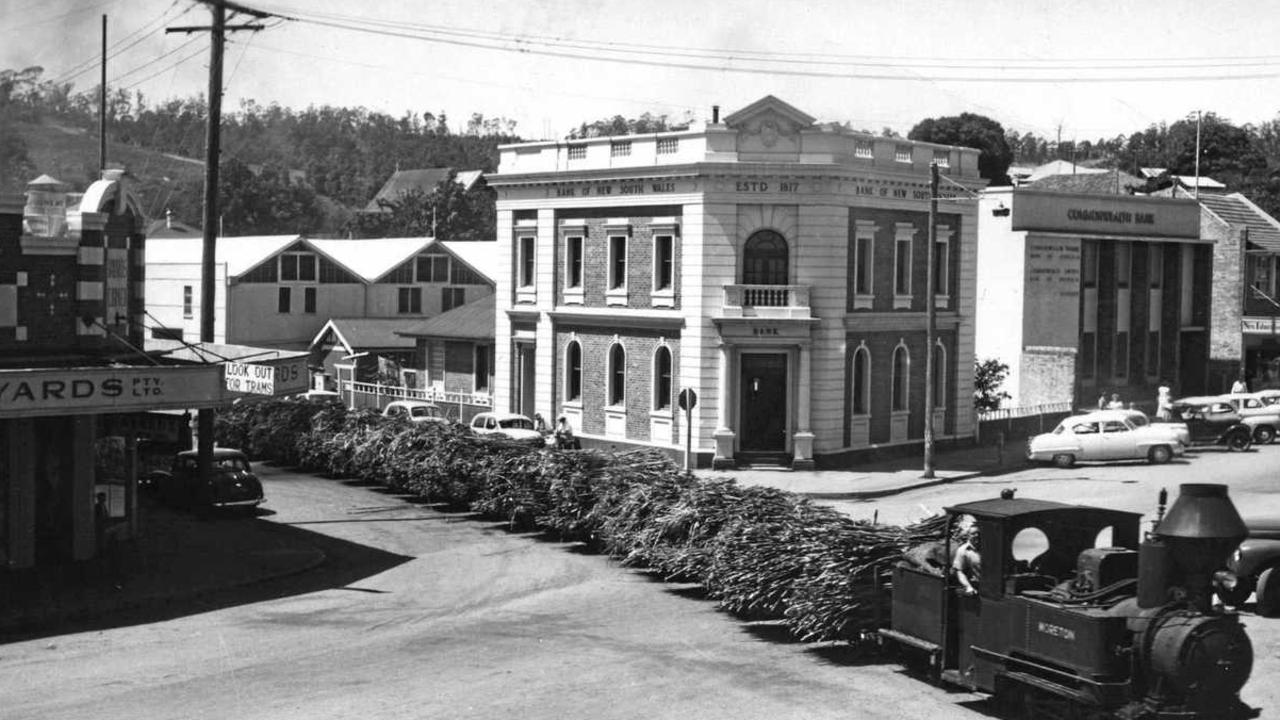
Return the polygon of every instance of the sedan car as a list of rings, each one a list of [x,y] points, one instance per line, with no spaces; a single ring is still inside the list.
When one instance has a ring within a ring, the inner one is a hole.
[[[200,481],[197,450],[186,450],[175,454],[170,471],[154,471],[147,476],[147,483],[164,502],[177,506],[207,508],[255,507],[265,500],[262,486],[244,453],[237,449],[213,448],[211,474],[207,484]]]
[[[1246,451],[1253,445],[1254,429],[1242,423],[1242,417],[1230,403],[1219,397],[1188,397],[1175,400],[1170,407],[1171,414],[1184,424],[1190,432],[1191,445],[1224,445],[1233,451]]]
[[[1280,616],[1280,517],[1257,517],[1244,519],[1250,534],[1238,547],[1227,564],[1231,576],[1225,577],[1218,575],[1215,589],[1220,599],[1227,605],[1238,606],[1244,604],[1256,591],[1256,609],[1259,615],[1266,617]]]
[[[448,422],[447,416],[440,407],[432,403],[424,401],[392,401],[383,411],[383,417],[404,419],[413,422]]]
[[[494,412],[482,412],[473,417],[470,426],[472,432],[478,435],[504,437],[517,440],[525,440],[537,443],[540,447],[544,442],[543,434],[537,431],[532,420],[526,416],[514,413]]]
[[[1070,467],[1079,461],[1104,461],[1145,459],[1153,463],[1163,463],[1184,453],[1185,446],[1178,437],[1176,424],[1148,423],[1143,415],[1141,423],[1135,421],[1132,410],[1100,410],[1066,418],[1051,432],[1035,436],[1029,441],[1027,454],[1028,460],[1050,462],[1059,467]]]
[[[1272,397],[1258,393],[1233,393],[1221,395],[1219,399],[1230,404],[1240,416],[1240,422],[1251,429],[1255,444],[1271,444],[1280,430],[1280,406],[1271,402]]]

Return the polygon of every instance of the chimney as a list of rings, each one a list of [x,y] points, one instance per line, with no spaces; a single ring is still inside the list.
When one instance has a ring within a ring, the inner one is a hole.
[[[720,120],[720,105],[713,105],[712,110],[712,124],[719,124]]]

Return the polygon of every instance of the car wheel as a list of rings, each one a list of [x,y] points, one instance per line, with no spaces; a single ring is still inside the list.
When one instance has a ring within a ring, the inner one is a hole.
[[[1259,426],[1254,431],[1253,439],[1255,443],[1265,445],[1273,442],[1276,434],[1275,429],[1269,426]]]
[[[1075,459],[1074,455],[1068,453],[1054,454],[1052,461],[1055,466],[1061,468],[1071,468],[1075,463]]]
[[[1150,448],[1148,455],[1149,462],[1153,464],[1161,464],[1169,462],[1172,456],[1172,452],[1168,445],[1157,445]]]
[[[1230,433],[1227,439],[1227,446],[1232,451],[1244,451],[1249,449],[1252,444],[1252,435],[1246,430],[1237,430]]]
[[[1250,577],[1238,577],[1235,586],[1229,589],[1220,587],[1215,587],[1215,591],[1223,604],[1234,607],[1239,608],[1247,601],[1254,591],[1255,587],[1254,579]]]
[[[1262,572],[1258,578],[1256,592],[1256,612],[1263,617],[1275,617],[1280,616],[1280,573],[1273,567]]]

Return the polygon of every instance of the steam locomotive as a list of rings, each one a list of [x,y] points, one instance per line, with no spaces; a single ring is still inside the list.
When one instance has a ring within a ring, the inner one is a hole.
[[[1258,712],[1238,699],[1254,662],[1251,643],[1237,615],[1213,607],[1213,592],[1231,579],[1223,569],[1231,553],[1248,533],[1223,484],[1185,484],[1166,515],[1163,490],[1154,528],[1140,539],[1139,514],[1107,509],[1003,496],[947,508],[948,523],[973,522],[981,539],[981,563],[975,596],[962,594],[951,571],[936,572],[903,562],[893,569],[891,623],[879,631],[881,642],[921,668],[933,680],[991,694],[1003,713],[1035,717],[1137,720],[1198,720],[1257,717]],[[1044,551],[1026,559],[1029,546]],[[943,557],[951,558],[950,538]]]

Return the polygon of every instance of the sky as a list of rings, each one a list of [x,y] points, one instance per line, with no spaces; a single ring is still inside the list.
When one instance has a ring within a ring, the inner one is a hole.
[[[1268,122],[1280,115],[1280,53],[1269,40],[1280,36],[1280,14],[1262,0],[1055,0],[734,0],[414,0],[239,0],[242,5],[275,14],[260,32],[229,32],[224,67],[224,112],[234,112],[246,100],[301,109],[311,105],[361,106],[393,115],[445,112],[456,132],[473,113],[516,120],[516,133],[528,139],[560,137],[584,121],[650,113],[707,120],[714,104],[727,114],[771,93],[821,121],[850,122],[855,129],[907,131],[921,119],[971,112],[994,118],[1008,130],[1067,140],[1110,138],[1205,111],[1239,124]],[[208,89],[209,33],[166,33],[164,28],[209,25],[210,11],[196,0],[0,0],[0,70],[42,66],[45,78],[73,82],[78,92],[98,84],[102,15],[108,15],[108,84],[156,100],[199,95]],[[238,15],[231,24],[255,21]]]

